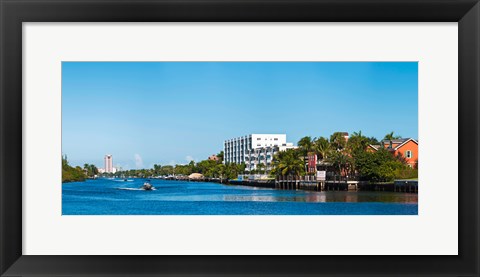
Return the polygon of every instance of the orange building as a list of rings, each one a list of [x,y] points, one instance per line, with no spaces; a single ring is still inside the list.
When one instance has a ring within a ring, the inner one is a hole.
[[[412,138],[403,138],[401,139],[387,140],[383,140],[380,145],[369,145],[368,151],[376,151],[381,148],[384,148],[392,152],[392,154],[396,156],[398,155],[402,157],[410,167],[414,168],[418,168],[418,141]]]

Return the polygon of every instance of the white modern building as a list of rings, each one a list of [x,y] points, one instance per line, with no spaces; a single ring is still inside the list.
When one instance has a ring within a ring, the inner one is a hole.
[[[284,151],[287,149],[295,148],[292,143],[286,143],[286,134],[252,134],[224,141],[224,163],[240,163],[245,162],[246,166],[246,170],[250,171],[256,169],[258,164],[263,164],[263,169],[270,170],[270,166],[273,159],[274,154],[279,151]]]
[[[105,155],[104,159],[104,163],[105,167],[104,166],[105,173],[115,173],[114,170],[113,166],[113,162],[112,155]]]
[[[98,173],[100,174],[107,173],[104,168],[98,168]],[[114,167],[111,173],[116,173],[118,171],[122,171],[120,170],[119,169]]]

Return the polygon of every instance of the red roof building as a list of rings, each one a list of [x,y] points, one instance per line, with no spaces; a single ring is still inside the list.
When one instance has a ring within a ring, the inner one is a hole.
[[[214,154],[210,156],[209,155],[208,160],[218,161],[220,159],[217,157],[218,156]]]
[[[403,139],[383,140],[380,145],[369,145],[368,151],[376,151],[381,148],[387,149],[388,151],[392,152],[393,155],[402,157],[410,167],[414,168],[418,168],[418,141],[412,138],[401,138]]]

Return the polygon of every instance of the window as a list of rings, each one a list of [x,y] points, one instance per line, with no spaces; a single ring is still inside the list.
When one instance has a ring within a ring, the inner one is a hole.
[[[275,141],[279,140],[277,139],[279,138],[274,138]]]
[[[261,140],[261,138],[257,138],[257,140]]]
[[[412,151],[408,150],[406,151],[405,152],[405,157],[408,158],[412,158],[413,156]]]
[[[257,144],[257,146],[261,146],[261,144]]]

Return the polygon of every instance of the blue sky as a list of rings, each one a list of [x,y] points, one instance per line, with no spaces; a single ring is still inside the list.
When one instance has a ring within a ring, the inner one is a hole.
[[[287,141],[296,143],[304,135],[329,137],[335,131],[353,132],[361,130],[363,134],[381,139],[387,133],[392,131],[404,137],[418,138],[418,67],[416,62],[146,62],[62,62],[62,153],[67,154],[71,164],[76,165],[91,163],[103,168],[103,155],[112,153],[115,166],[119,165],[125,168],[146,168],[158,164],[183,164],[192,159],[199,161],[222,150],[223,140],[252,133],[287,133]]]

